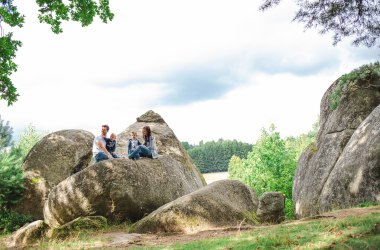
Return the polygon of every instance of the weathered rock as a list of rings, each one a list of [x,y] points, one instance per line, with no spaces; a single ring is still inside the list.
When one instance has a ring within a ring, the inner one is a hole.
[[[49,237],[52,238],[64,239],[72,235],[77,234],[81,231],[86,230],[96,230],[105,228],[107,225],[107,220],[105,217],[99,216],[88,216],[86,217],[80,217],[61,226],[57,228],[53,228],[49,233]]]
[[[24,246],[31,245],[35,243],[39,240],[44,237],[49,227],[45,222],[41,220],[38,220],[31,223],[27,224],[12,234],[5,242],[7,248],[23,247]]]
[[[325,184],[321,194],[320,201],[321,211],[326,211],[338,208],[347,208],[365,202],[380,202],[380,104],[362,123],[351,137]]]
[[[318,134],[316,143],[308,148],[301,157],[298,163],[293,186],[293,198],[296,208],[296,217],[300,218],[315,215],[321,213],[320,198],[323,189],[329,177],[352,135],[359,126],[364,120],[380,103],[380,93],[379,88],[364,88],[364,83],[358,82],[354,83],[360,88],[348,88],[341,98],[338,108],[334,110],[330,109],[329,97],[339,82],[337,80],[327,91],[323,97],[321,102],[320,129]]]
[[[202,175],[197,168],[189,155],[175,135],[171,128],[167,125],[162,117],[158,114],[150,110],[136,119],[137,121],[122,132],[118,135],[117,140],[117,144],[116,153],[124,157],[128,157],[128,139],[131,138],[131,132],[135,130],[138,134],[138,138],[142,143],[142,128],[145,126],[150,126],[152,132],[155,137],[158,149],[159,155],[169,155],[173,157],[178,161],[186,168],[191,172],[192,177],[201,187],[207,185]]]
[[[44,208],[44,217],[50,226],[57,227],[81,216],[85,216],[96,215],[103,216],[112,221],[121,221],[127,219],[134,221],[141,219],[144,215],[153,211],[162,205],[201,188],[204,184],[194,178],[192,171],[184,166],[170,155],[164,155],[156,159],[141,159],[137,161],[133,161],[128,159],[115,159],[103,161],[95,164],[71,176],[52,189],[50,193]]]
[[[258,205],[258,199],[254,190],[239,181],[233,180],[221,180],[213,183],[201,189],[162,206],[135,224],[133,231],[140,233],[164,233],[168,232],[185,233],[193,233],[218,227],[229,226],[238,226],[243,222],[250,224],[257,224],[256,212]]]
[[[261,223],[280,223],[285,220],[285,195],[279,192],[267,192],[262,195],[262,196],[259,201],[259,206],[257,211],[257,215]]]
[[[49,134],[40,140],[30,151],[22,167],[26,175],[26,190],[23,195],[23,199],[12,209],[18,212],[31,215],[35,219],[43,219],[43,206],[50,189],[66,178],[88,166],[92,156],[92,145],[94,137],[90,132],[79,130],[63,130]]]

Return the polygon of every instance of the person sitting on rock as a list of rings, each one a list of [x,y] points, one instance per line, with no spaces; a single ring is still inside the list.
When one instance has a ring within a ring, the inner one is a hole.
[[[114,153],[116,148],[116,134],[112,133],[110,136],[110,138],[105,138],[106,143],[106,147],[107,151],[111,154],[113,158],[121,158],[116,154]]]
[[[156,159],[158,158],[158,153],[156,144],[155,139],[151,132],[151,130],[149,126],[144,126],[142,130],[143,137],[145,142],[141,145],[137,146],[136,150],[135,151],[131,153],[129,157],[132,159],[136,157],[137,154],[142,157],[146,157]]]
[[[129,159],[136,160],[140,158],[139,154],[135,154],[135,155],[132,159],[131,155],[137,148],[141,143],[137,138],[137,133],[134,131],[131,132],[131,137],[128,142],[128,153]]]
[[[95,137],[94,141],[93,142],[93,150],[92,148],[94,158],[96,162],[99,162],[103,160],[111,159],[113,158],[111,154],[107,151],[106,147],[106,143],[105,139],[109,130],[109,126],[107,125],[102,125],[101,131],[101,135]]]

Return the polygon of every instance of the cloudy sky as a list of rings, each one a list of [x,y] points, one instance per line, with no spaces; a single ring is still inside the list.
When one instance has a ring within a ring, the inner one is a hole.
[[[106,25],[97,20],[91,26],[84,28],[74,22],[63,25],[64,33],[55,36],[48,25],[38,23],[36,4],[31,1],[14,1],[26,18],[25,26],[20,29],[6,28],[5,32],[12,31],[15,37],[23,42],[23,47],[19,49],[16,60],[19,67],[12,79],[20,94],[19,100],[12,107],[7,107],[5,101],[0,101],[0,116],[11,123],[17,134],[31,123],[39,130],[54,132],[63,129],[84,129],[96,134],[100,133],[100,124],[109,123],[112,132],[119,133],[135,121],[136,117],[151,109],[160,114],[174,131],[180,140],[198,144],[199,140],[235,139],[252,143],[258,138],[261,128],[274,123],[283,136],[296,135],[310,130],[312,123],[317,119],[321,97],[328,87],[341,75],[363,64],[379,60],[380,48],[352,47],[348,39],[334,47],[330,34],[322,36],[315,30],[304,31],[303,24],[291,22],[296,9],[293,1],[285,1],[276,8],[263,13],[258,11],[260,1],[238,0],[110,0],[111,8],[115,15],[114,20]]]

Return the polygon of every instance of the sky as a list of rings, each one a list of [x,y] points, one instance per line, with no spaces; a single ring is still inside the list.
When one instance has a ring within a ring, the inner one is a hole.
[[[38,8],[34,1],[15,0],[14,3],[27,18],[23,28],[5,28],[5,32],[14,32],[14,38],[22,41],[23,45],[17,52],[18,71],[12,75],[12,80],[20,95],[16,103],[8,108],[5,101],[0,101],[0,114],[3,120],[9,121],[15,132],[16,138],[30,123],[40,131],[52,132],[64,129],[82,129],[100,135],[101,124],[108,124],[111,132],[120,133],[135,121],[137,117],[149,110],[159,113],[173,130],[179,140],[196,144],[202,140],[235,139],[253,144],[259,137],[262,128],[268,128],[273,122],[282,136],[295,136],[309,131],[318,117],[321,98],[326,90],[338,77],[364,64],[379,60],[379,48],[353,47],[349,38],[335,46],[332,45],[332,34],[319,35],[318,30],[305,30],[302,23],[291,22],[296,10],[295,1],[284,0],[278,7],[264,12],[258,11],[260,1],[238,0],[110,0],[110,6],[115,16],[113,21],[105,25],[97,19],[91,26],[82,28],[80,24],[71,22],[63,25],[64,33],[57,35],[52,33],[49,26],[38,22]]]

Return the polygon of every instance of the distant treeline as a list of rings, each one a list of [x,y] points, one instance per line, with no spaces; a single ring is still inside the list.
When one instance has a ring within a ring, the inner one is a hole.
[[[193,160],[195,164],[199,169],[202,173],[217,172],[221,172],[228,171],[228,165],[230,160],[233,155],[237,156],[240,158],[246,158],[249,152],[252,151],[252,144],[240,142],[236,140],[227,140],[219,139],[218,141],[214,141],[203,143],[203,141],[200,142],[199,145],[192,145],[187,142],[182,142],[182,144],[185,148]]]

